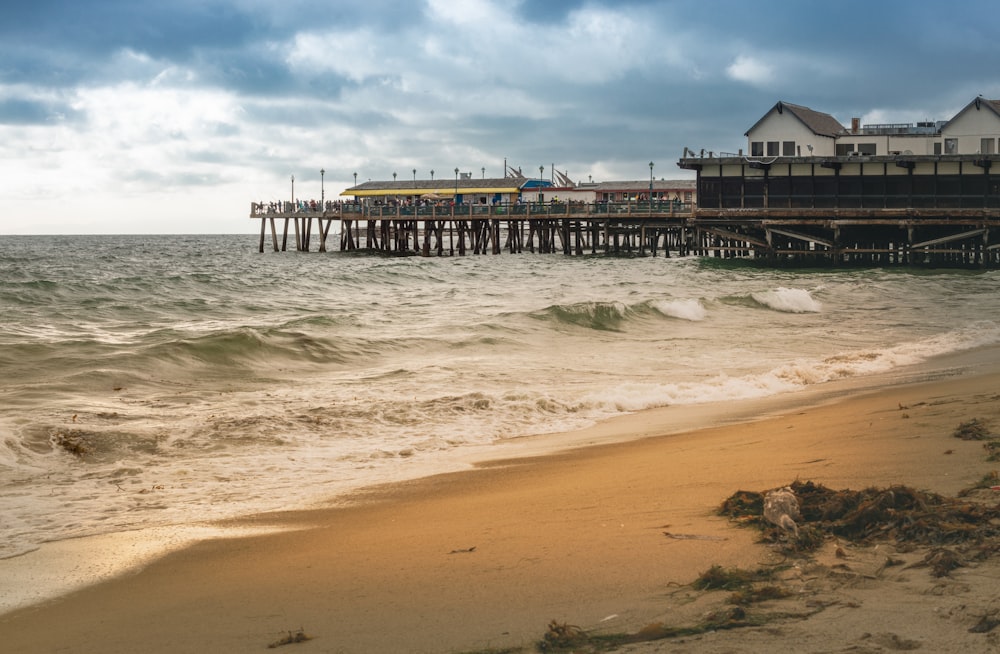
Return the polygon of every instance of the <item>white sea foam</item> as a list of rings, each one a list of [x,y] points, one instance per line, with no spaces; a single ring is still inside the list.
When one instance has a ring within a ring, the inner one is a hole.
[[[699,299],[676,299],[674,300],[661,300],[653,301],[651,304],[656,310],[663,314],[674,318],[696,322],[703,321],[707,316],[707,311]]]
[[[931,358],[983,347],[1000,345],[1000,325],[991,321],[981,321],[960,329],[882,349],[869,349],[841,353],[817,359],[799,359],[753,374],[738,376],[720,374],[704,380],[674,383],[624,384],[587,397],[588,402],[602,404],[616,411],[632,412],[661,406],[699,404],[766,397],[799,390],[809,386],[837,380],[875,375],[927,361]]]
[[[753,299],[761,304],[777,311],[793,313],[819,313],[822,309],[821,304],[813,298],[807,289],[779,287],[773,290],[751,293]]]

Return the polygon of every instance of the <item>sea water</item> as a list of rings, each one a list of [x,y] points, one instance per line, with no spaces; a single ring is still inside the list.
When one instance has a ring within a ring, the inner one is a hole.
[[[884,269],[781,270],[710,259],[577,257],[539,254],[397,258],[339,253],[257,253],[256,236],[114,236],[0,237],[0,558],[13,557],[51,540],[184,525],[249,513],[311,506],[365,485],[455,468],[454,453],[526,436],[567,430],[645,408],[700,404],[720,406],[731,400],[784,395],[838,380],[883,375],[960,352],[995,361],[1000,351],[1000,271]]]

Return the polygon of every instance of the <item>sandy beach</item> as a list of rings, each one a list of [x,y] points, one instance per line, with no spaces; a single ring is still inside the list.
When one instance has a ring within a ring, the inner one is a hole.
[[[986,617],[1000,618],[1000,557],[972,562],[939,579],[917,564],[926,553],[882,543],[862,546],[830,541],[816,553],[794,561],[760,540],[760,531],[736,526],[715,511],[736,490],[763,491],[806,479],[839,490],[900,484],[953,497],[1000,466],[989,461],[982,442],[954,438],[956,427],[972,418],[982,422],[1000,439],[1000,374],[993,373],[846,395],[818,406],[789,408],[765,419],[656,436],[663,412],[638,413],[594,427],[578,441],[617,441],[624,434],[643,434],[640,440],[604,443],[548,455],[496,460],[472,470],[371,489],[332,509],[248,517],[240,526],[278,526],[285,530],[260,536],[204,541],[172,553],[130,574],[0,617],[0,644],[9,652],[146,653],[261,651],[299,629],[312,639],[278,648],[290,652],[411,652],[428,653],[533,651],[552,620],[595,633],[637,633],[650,625],[689,625],[726,606],[727,593],[695,591],[689,584],[713,565],[745,569],[784,565],[783,582],[794,594],[773,604],[791,616],[756,626],[618,646],[622,652],[885,652],[898,650],[988,652],[1000,647],[1000,628],[969,632]],[[1000,494],[986,489],[979,494],[995,504]]]

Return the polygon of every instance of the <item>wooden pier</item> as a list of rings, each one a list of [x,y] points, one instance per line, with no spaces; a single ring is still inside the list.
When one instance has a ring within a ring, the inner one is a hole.
[[[250,217],[261,221],[259,251],[264,252],[269,234],[273,251],[328,251],[331,232],[335,223],[339,226],[335,233],[340,251],[370,251],[395,255],[443,256],[532,252],[577,255],[594,254],[685,255],[691,252],[692,234],[688,227],[692,207],[676,202],[657,202],[596,203],[558,202],[497,205],[470,204],[413,206],[328,203],[325,208],[297,210],[290,202],[277,206],[253,203]]]
[[[432,196],[451,196],[451,202],[425,202],[421,182],[369,183],[343,193],[376,194],[359,202],[294,205],[290,202],[252,204],[250,218],[260,220],[260,252],[264,251],[269,226],[273,250],[327,251],[332,229],[340,250],[428,256],[533,252],[572,255],[691,255],[722,258],[749,258],[771,265],[858,266],[911,265],[937,267],[1000,267],[1000,176],[992,170],[1000,155],[793,156],[764,158],[710,153],[710,157],[686,157],[677,164],[696,173],[694,205],[656,197],[658,180],[649,179],[647,194],[640,183],[633,183],[629,201],[580,200],[584,193],[597,194],[591,185],[561,189],[540,187],[541,180],[456,180],[454,187],[434,186]],[[549,192],[576,194],[576,200],[538,201]],[[462,203],[463,194],[480,200]]]
[[[597,203],[529,203],[518,205],[395,206],[329,203],[325,210],[294,210],[290,202],[277,207],[253,203],[250,218],[260,220],[259,252],[264,252],[269,238],[272,251],[325,252],[332,247],[344,252],[367,251],[389,255],[456,256],[532,252],[570,255],[697,256],[720,258],[751,258],[772,265],[916,265],[950,267],[1000,267],[1000,210],[987,208],[949,209],[877,208],[746,208],[706,209],[670,202]]]

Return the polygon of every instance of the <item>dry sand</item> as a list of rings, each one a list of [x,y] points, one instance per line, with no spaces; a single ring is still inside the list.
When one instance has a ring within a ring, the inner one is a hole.
[[[834,542],[810,558],[792,562],[759,540],[759,531],[734,526],[714,512],[736,490],[762,491],[806,479],[837,489],[901,484],[953,496],[1000,466],[987,462],[982,442],[959,440],[952,435],[959,424],[973,418],[987,421],[1000,436],[1000,374],[897,387],[844,397],[823,406],[791,410],[754,422],[580,448],[558,454],[493,462],[478,469],[383,487],[359,494],[347,507],[251,518],[245,524],[278,524],[295,530],[254,537],[205,541],[165,556],[138,572],[0,617],[0,650],[12,652],[157,653],[262,651],[284,635],[302,629],[313,639],[279,648],[288,652],[391,652],[452,653],[534,647],[551,619],[597,631],[634,633],[650,623],[691,624],[725,605],[726,592],[695,592],[688,584],[713,564],[751,569],[784,562],[792,597],[775,603],[776,610],[813,615],[753,627],[624,646],[621,652],[884,652],[919,649],[924,652],[993,652],[1000,646],[1000,630],[970,633],[983,616],[1000,617],[1000,560],[972,564],[935,579],[926,567],[883,566],[888,555],[916,563],[923,552],[895,552],[890,544],[864,547],[842,544],[846,559],[833,556]],[[606,440],[609,434],[657,433],[657,412],[616,420],[591,431],[590,440]]]

